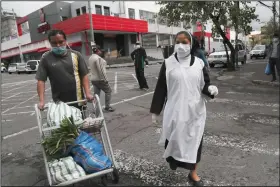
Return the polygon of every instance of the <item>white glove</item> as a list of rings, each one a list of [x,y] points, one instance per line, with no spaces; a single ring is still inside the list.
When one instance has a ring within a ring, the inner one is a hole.
[[[154,114],[152,114],[152,123],[154,124],[158,124],[158,115]]]
[[[209,90],[210,94],[215,96],[218,95],[218,88],[215,86],[212,85],[208,87],[208,92]]]

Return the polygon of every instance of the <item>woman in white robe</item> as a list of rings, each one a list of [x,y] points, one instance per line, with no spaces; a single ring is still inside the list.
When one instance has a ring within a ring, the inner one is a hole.
[[[197,40],[189,33],[181,30],[176,36],[176,43],[174,49],[174,54],[169,57],[162,65],[153,98],[150,111],[152,114],[153,122],[156,122],[157,117],[165,106],[163,117],[163,125],[161,137],[159,143],[160,144],[165,146],[165,151],[163,156],[169,164],[171,169],[175,170],[180,167],[190,170],[189,179],[195,186],[203,186],[203,183],[198,176],[196,170],[201,157],[202,144],[206,115],[205,96],[213,99],[218,93],[217,87],[210,84],[210,79],[206,68],[203,61],[199,58],[195,57],[196,51],[196,44]]]

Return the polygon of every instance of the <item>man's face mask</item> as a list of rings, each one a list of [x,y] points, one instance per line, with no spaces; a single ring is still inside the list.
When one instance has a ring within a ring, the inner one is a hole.
[[[67,50],[66,47],[67,46],[62,46],[58,47],[52,47],[52,52],[57,55],[61,55],[65,54],[66,50]]]
[[[139,49],[140,47],[140,45],[136,45],[136,49]]]

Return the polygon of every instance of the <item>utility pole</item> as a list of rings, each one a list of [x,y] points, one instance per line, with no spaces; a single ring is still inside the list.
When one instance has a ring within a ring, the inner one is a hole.
[[[236,5],[235,3],[236,7],[236,15],[235,20],[236,18],[235,22],[236,20],[235,32],[236,36],[235,34],[235,51],[236,53],[235,58],[235,62],[234,62],[236,67],[238,67],[238,51],[239,53],[238,46],[238,42],[239,26],[239,19],[238,21],[239,17],[239,7],[240,9],[239,5],[239,1],[235,1]]]
[[[24,63],[24,58],[22,53],[21,44],[19,37],[19,36],[16,20],[16,15],[14,11],[14,9],[12,9],[13,14],[15,22],[16,28],[15,26],[17,36],[19,51],[20,55],[21,63]]]
[[[95,45],[94,34],[93,26],[92,13],[91,4],[89,0],[88,3],[88,7],[89,13],[90,23],[91,37],[92,41],[91,39],[91,46],[94,45]],[[92,54],[92,49],[91,52]]]
[[[279,7],[278,16],[279,16],[278,19],[278,28],[279,40],[280,42],[280,0],[278,6],[279,6],[278,9]]]
[[[277,29],[276,28],[276,1],[273,1],[272,11],[273,13],[273,21],[274,27],[274,31],[275,33]]]

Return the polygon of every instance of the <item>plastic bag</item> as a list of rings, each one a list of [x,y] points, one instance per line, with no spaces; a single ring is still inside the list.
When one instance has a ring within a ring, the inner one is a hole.
[[[68,118],[72,116],[74,121],[74,124],[78,125],[83,123],[82,115],[81,111],[77,108],[72,106],[67,105],[66,103],[60,102],[58,103],[50,103],[48,104],[47,121],[47,125],[50,127],[55,126],[59,126],[62,120],[66,117],[68,117]]]
[[[267,63],[265,70],[265,74],[267,75],[271,75],[271,68],[269,63]]]
[[[81,131],[80,135],[77,137],[75,141],[73,146],[72,146],[70,151],[73,156],[75,162],[76,162],[82,166],[83,168],[88,174],[97,172],[111,167],[112,163],[110,159],[105,155],[104,156],[103,148],[102,144],[101,144],[95,139],[91,136],[85,132]]]
[[[86,174],[82,167],[75,163],[75,162],[71,156],[63,158],[62,158],[58,160],[53,160],[55,161],[48,162],[48,166],[50,171],[50,175],[51,177],[52,183],[57,184],[82,177],[86,175]]]

